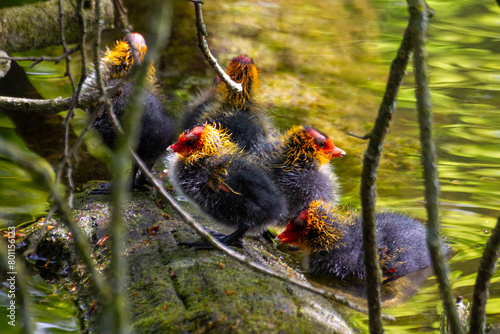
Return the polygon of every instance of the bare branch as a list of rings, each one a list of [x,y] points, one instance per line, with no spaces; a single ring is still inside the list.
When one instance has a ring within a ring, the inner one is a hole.
[[[0,96],[0,108],[4,108],[13,111],[18,111],[45,114],[54,114],[69,110],[73,99],[73,97],[69,97],[65,98],[59,97],[52,99],[37,99],[17,98]],[[82,109],[87,109],[90,104],[97,101],[104,101],[107,99],[116,95],[127,80],[136,76],[137,72],[133,67],[128,74],[114,86],[107,88],[104,96],[100,96],[100,92],[95,92],[81,97],[75,106]]]
[[[45,61],[54,62],[56,65],[61,61],[65,59],[70,55],[80,50],[80,44],[78,44],[78,45],[68,50],[65,50],[65,53],[57,57],[4,57],[0,56],[0,59],[4,59],[18,61],[33,61],[35,62],[30,65],[30,68],[32,68],[38,64]]]
[[[66,71],[63,76],[68,76],[69,79],[72,87],[72,90],[74,93],[75,89],[75,85],[73,77],[71,73],[70,66],[70,61],[71,59],[68,53],[68,50],[67,43],[65,35],[64,18],[62,0],[58,0],[59,18],[59,27],[63,49],[65,56],[66,67]]]
[[[370,332],[375,333],[381,333],[383,330],[380,316],[381,310],[381,295],[380,290],[381,278],[378,257],[375,216],[376,194],[376,188],[377,170],[380,162],[380,158],[385,136],[388,130],[393,113],[396,107],[397,95],[408,64],[412,46],[410,35],[407,28],[404,34],[397,56],[392,63],[384,97],[378,111],[378,115],[373,128],[368,136],[370,140],[364,155],[362,176],[360,190],[360,195],[362,204],[364,255],[366,274],[368,303],[370,316]]]
[[[131,39],[131,35],[133,28],[128,19],[128,11],[124,5],[122,0],[113,0],[114,6],[118,13],[118,20],[122,26],[122,30],[124,34],[124,38],[127,43],[132,51],[132,56],[135,64],[139,64],[140,60],[138,51],[135,47]]]
[[[242,85],[233,81],[225,72],[218,63],[216,58],[211,54],[206,38],[207,34],[206,27],[203,18],[202,8],[201,6],[203,2],[198,0],[187,0],[194,3],[196,18],[197,35],[198,39],[198,45],[203,54],[210,65],[221,79],[227,86],[231,90],[236,93],[241,93],[243,90]]]
[[[72,101],[72,97],[65,98],[59,97],[52,99],[34,99],[18,98],[6,97],[0,96],[0,108],[3,108],[15,111],[30,112],[45,114],[54,114],[69,110]],[[91,97],[86,101],[81,101],[77,106],[84,108],[88,106],[92,101]],[[98,99],[98,94],[95,94],[95,99]]]
[[[415,74],[416,94],[419,125],[420,125],[421,157],[425,187],[425,200],[428,217],[427,226],[427,238],[434,270],[439,283],[441,295],[452,333],[458,334],[463,332],[455,306],[454,299],[448,277],[449,271],[447,261],[442,251],[442,241],[439,231],[440,226],[438,201],[439,193],[439,184],[436,158],[436,152],[431,131],[432,127],[430,93],[428,88],[427,69],[427,54],[425,46],[425,39],[428,23],[428,7],[424,0],[408,0],[410,15],[413,19],[409,27],[414,45],[414,54],[413,58]]]
[[[69,120],[73,117],[74,109],[74,99],[69,111],[66,117],[65,125],[64,151],[63,156],[67,156],[69,151],[71,126]],[[70,159],[68,159],[66,169],[67,167],[68,193],[68,205],[73,209],[73,197],[75,185],[73,179],[73,167]],[[62,0],[58,0],[59,16],[59,26],[63,50],[65,54],[68,52],[66,40],[65,36],[65,32],[63,20],[64,16],[62,8]],[[65,57],[66,69],[65,76],[68,76],[72,87],[73,95],[75,92],[75,84],[71,73],[70,66],[70,59],[69,55]]]

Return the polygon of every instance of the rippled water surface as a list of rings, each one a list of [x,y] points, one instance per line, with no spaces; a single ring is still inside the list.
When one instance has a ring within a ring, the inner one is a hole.
[[[330,1],[297,1],[282,2],[220,2],[215,7],[221,14],[234,17],[234,25],[218,29],[231,29],[239,38],[234,40],[234,50],[216,39],[213,44],[225,45],[227,53],[220,52],[222,57],[231,58],[245,42],[253,48],[248,51],[262,69],[263,97],[271,101],[278,125],[283,129],[297,123],[309,123],[322,129],[333,137],[336,144],[348,153],[347,157],[335,160],[334,164],[341,179],[344,203],[355,208],[359,206],[359,176],[365,143],[346,134],[351,131],[361,134],[370,129],[382,96],[390,63],[395,56],[408,20],[407,7],[405,1],[345,1],[341,3]],[[454,1],[429,1],[436,13],[430,22],[428,41],[430,80],[434,117],[434,136],[439,156],[439,175],[441,190],[441,204],[442,234],[454,249],[454,255],[450,262],[451,272],[450,279],[455,293],[471,300],[478,264],[485,244],[500,212],[500,9],[494,0]],[[412,70],[410,66],[401,91],[379,172],[378,191],[379,208],[402,211],[421,219],[426,217],[424,206]],[[386,304],[384,312],[396,316],[396,323],[386,323],[387,331],[393,333],[416,331],[438,332],[442,321],[437,282],[431,275],[421,283],[418,276],[414,280],[421,285],[417,293]],[[21,223],[46,210],[45,193],[29,187],[29,179],[23,172],[0,160],[0,182],[11,189],[0,189],[1,222]],[[493,277],[487,309],[489,323],[500,323],[500,273]],[[34,69],[31,78],[38,89],[47,88],[47,82],[61,74],[61,69],[39,67]],[[0,116],[1,135],[15,138],[11,123]],[[361,328],[366,328],[366,317],[353,313],[351,319]],[[177,84],[176,96],[185,96],[186,81]],[[410,279],[401,283],[400,289],[409,289],[415,286]],[[388,296],[401,294],[387,286],[383,292]],[[334,26],[347,28],[334,30],[341,36],[332,36],[328,29]],[[54,316],[55,327],[65,327],[63,321]],[[217,26],[210,25],[211,12],[206,12],[208,27],[216,30]],[[44,94],[53,96],[64,95],[58,90]],[[34,286],[33,295],[47,292]],[[65,304],[68,314],[73,313],[71,304]],[[341,6],[343,11],[333,11],[334,6]],[[342,286],[341,282],[336,285],[329,283],[334,289]],[[58,332],[48,326],[47,331]]]

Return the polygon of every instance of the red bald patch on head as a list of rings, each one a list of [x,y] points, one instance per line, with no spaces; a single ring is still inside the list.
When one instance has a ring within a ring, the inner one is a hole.
[[[243,65],[253,64],[254,63],[252,59],[245,55],[239,55],[231,60],[231,63],[237,63]]]
[[[300,246],[302,245],[302,241],[304,237],[305,227],[306,227],[309,214],[309,208],[301,212],[295,219],[291,219],[287,225],[285,230],[280,234],[276,237],[284,244],[287,243]]]
[[[305,130],[314,140],[315,143],[318,148],[330,156],[331,158],[344,156],[346,153],[341,149],[336,147],[330,138],[315,129],[310,127],[306,127]]]
[[[287,243],[295,245],[298,243],[298,238],[299,234],[297,230],[293,224],[291,220],[287,225],[284,231],[276,237],[276,238],[280,240],[282,244],[286,244]]]
[[[294,221],[296,225],[304,226],[304,223],[306,223],[308,219],[309,213],[309,209],[305,209],[307,210],[304,210],[296,217]]]
[[[315,129],[311,127],[305,127],[304,130],[313,138],[319,140],[325,140],[329,139],[328,137]]]
[[[200,125],[201,126],[196,126],[190,130],[187,130],[183,133],[186,134],[191,134],[199,138],[200,138],[205,129],[205,127]]]
[[[130,36],[131,42],[137,47],[141,46],[145,46],[146,44],[144,37],[139,33],[131,33]]]
[[[199,148],[202,144],[200,140],[202,134],[205,129],[205,126],[197,126],[192,129],[184,131],[179,137],[178,141],[174,144],[169,147],[169,151],[172,151],[184,156],[195,150]]]

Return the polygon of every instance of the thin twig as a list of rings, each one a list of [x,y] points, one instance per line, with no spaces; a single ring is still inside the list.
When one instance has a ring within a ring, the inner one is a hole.
[[[428,216],[427,225],[427,240],[432,260],[433,267],[439,283],[441,295],[452,333],[457,334],[463,332],[458,316],[449,280],[449,270],[447,261],[442,251],[442,240],[440,236],[439,209],[438,205],[439,185],[436,157],[436,152],[431,131],[432,127],[430,93],[428,88],[427,69],[427,55],[425,45],[425,39],[428,23],[428,8],[424,0],[408,0],[410,16],[414,19],[409,27],[414,45],[413,61],[414,65],[418,119],[420,127],[421,157],[425,187],[425,204]]]
[[[62,0],[58,0],[59,18],[59,26],[61,38],[61,41],[63,49],[65,55],[66,70],[64,74],[64,76],[68,76],[69,79],[72,87],[72,90],[74,93],[75,89],[75,85],[73,77],[70,68],[70,64],[71,58],[68,53],[67,41],[66,40],[64,24],[63,17],[64,17],[62,5]]]
[[[143,63],[139,65],[138,59],[134,61],[134,66],[138,71],[137,79],[134,83],[133,91],[124,113],[120,120],[123,131],[117,131],[117,144],[113,156],[112,206],[111,225],[111,270],[112,294],[111,304],[106,311],[105,327],[118,332],[125,332],[129,330],[129,324],[128,309],[123,305],[126,305],[126,298],[127,267],[125,259],[122,255],[124,250],[124,235],[122,211],[123,204],[129,195],[130,186],[127,180],[127,167],[130,163],[132,158],[129,148],[135,147],[139,137],[140,127],[144,105],[149,65],[159,57],[160,49],[167,41],[170,33],[171,13],[173,9],[169,1],[156,0],[149,30],[148,50]],[[129,32],[126,38],[132,48]],[[107,108],[108,114],[113,114],[112,108]],[[124,23],[129,21],[124,18]],[[109,99],[105,103],[109,104]],[[117,123],[115,118],[113,123]]]
[[[63,54],[57,57],[6,57],[0,56],[0,59],[6,59],[16,61],[33,61],[35,62],[30,65],[30,68],[32,68],[36,65],[40,63],[45,61],[54,62],[56,65],[61,61],[65,59],[70,55],[80,50],[81,46],[80,44],[79,44],[74,47],[68,50]]]
[[[499,216],[496,226],[492,231],[491,235],[486,244],[480,264],[475,284],[471,309],[469,326],[470,324],[470,333],[484,333],[486,325],[486,311],[485,309],[488,298],[491,277],[495,273],[499,256],[500,244],[500,218]]]
[[[72,110],[78,105],[80,98],[80,94],[84,83],[87,77],[87,68],[85,50],[84,46],[86,45],[87,33],[86,24],[82,12],[83,12],[84,0],[78,0],[77,5],[75,12],[75,16],[79,22],[81,33],[80,45],[82,45],[81,52],[81,74],[76,93],[73,94],[72,102],[69,108],[69,112],[65,120],[64,124],[69,121],[68,115],[72,116]]]
[[[122,1],[123,0],[113,0],[115,8],[118,13],[118,21],[121,23],[125,41],[126,41],[132,51],[132,56],[135,64],[139,64],[140,60],[138,51],[132,42],[131,37],[131,33],[133,30],[133,28],[129,21],[128,16],[128,12]]]
[[[67,166],[63,166],[63,168],[66,167],[66,171],[68,183],[68,205],[73,209],[73,203],[74,189],[75,187],[72,175],[73,171],[73,168],[71,163],[71,159],[67,159]],[[68,52],[64,30],[63,13],[62,4],[62,0],[58,0],[59,18],[59,26],[62,44],[64,53]],[[66,120],[65,125],[64,152],[63,156],[67,156],[69,151],[70,141],[70,135],[71,131],[70,122]],[[70,66],[70,56],[65,57],[66,69],[65,75],[68,76],[72,87],[73,95],[75,92],[75,84],[71,73]],[[73,115],[73,109],[69,109],[67,117],[65,118],[69,120]]]
[[[100,58],[101,36],[102,31],[100,22],[101,20],[101,4],[100,0],[96,0],[94,5],[95,7],[95,15],[96,23],[94,29],[94,36],[95,34],[93,51],[94,59],[94,63],[95,79],[97,84],[98,90],[102,96],[104,93],[104,87],[101,73]]]
[[[363,136],[358,135],[351,132],[348,132],[348,135],[358,139],[365,140],[369,139],[371,138],[371,134],[370,133]]]
[[[227,86],[231,90],[236,93],[241,93],[243,90],[242,85],[233,81],[226,73],[221,67],[218,63],[216,58],[212,54],[210,50],[206,39],[207,33],[205,24],[203,20],[202,6],[203,2],[198,0],[187,0],[194,3],[196,17],[196,21],[198,44],[199,47],[209,64],[213,69],[216,73]]]

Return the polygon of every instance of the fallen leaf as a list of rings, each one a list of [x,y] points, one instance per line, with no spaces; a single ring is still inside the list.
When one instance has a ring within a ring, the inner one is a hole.
[[[105,242],[109,239],[110,235],[106,235],[101,238],[99,240],[96,244],[96,246],[101,247],[104,243]]]
[[[158,225],[151,227],[147,229],[148,233],[151,235],[153,235],[157,234],[160,226]]]

